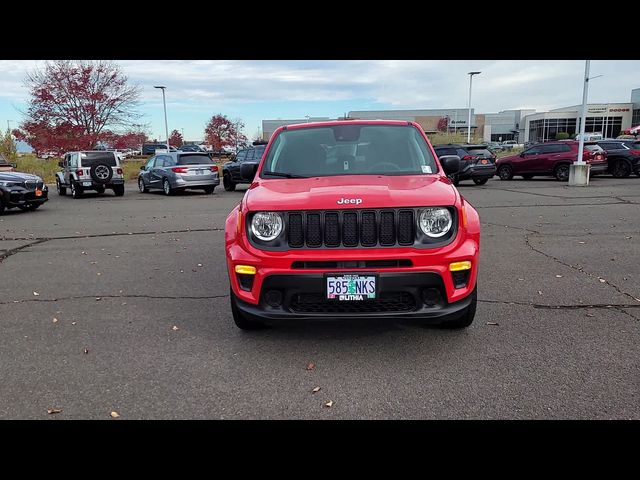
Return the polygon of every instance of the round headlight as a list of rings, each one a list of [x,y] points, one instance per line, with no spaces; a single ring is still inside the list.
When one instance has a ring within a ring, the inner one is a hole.
[[[251,224],[251,229],[255,237],[263,241],[271,241],[278,237],[282,231],[283,225],[282,217],[277,212],[259,212],[254,215]]]
[[[436,238],[444,236],[450,229],[452,225],[452,217],[448,209],[444,208],[426,208],[420,213],[418,224],[423,233],[432,238]]]

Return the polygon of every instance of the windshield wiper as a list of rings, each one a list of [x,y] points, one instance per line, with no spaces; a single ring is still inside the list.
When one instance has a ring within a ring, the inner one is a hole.
[[[290,178],[309,178],[306,176],[293,174],[289,173],[279,172],[266,171],[261,173],[264,175],[267,175],[279,177]]]

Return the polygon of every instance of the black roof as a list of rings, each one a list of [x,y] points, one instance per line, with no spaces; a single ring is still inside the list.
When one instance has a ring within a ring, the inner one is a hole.
[[[454,148],[487,148],[487,145],[481,144],[441,144],[437,145],[433,145],[434,149],[441,148],[445,148],[445,147],[449,148],[453,147]]]

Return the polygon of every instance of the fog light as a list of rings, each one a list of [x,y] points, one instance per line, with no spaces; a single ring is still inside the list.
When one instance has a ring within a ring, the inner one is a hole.
[[[462,261],[460,262],[454,262],[450,264],[450,270],[451,272],[462,271],[471,269],[471,262],[469,261]]]
[[[281,291],[277,290],[270,290],[266,292],[264,297],[267,304],[272,307],[276,308],[281,306],[283,298]]]
[[[256,269],[254,266],[242,265],[236,265],[235,268],[235,272],[239,274],[254,275],[256,274]]]
[[[427,288],[422,290],[421,294],[424,304],[431,307],[439,303],[441,299],[441,295],[439,290],[435,288]]]

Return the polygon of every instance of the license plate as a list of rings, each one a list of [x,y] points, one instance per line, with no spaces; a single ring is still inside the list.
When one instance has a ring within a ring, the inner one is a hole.
[[[196,175],[203,175],[204,171],[200,169],[196,170]]]
[[[35,194],[36,197],[38,197],[42,196],[43,193],[42,190],[38,189],[36,189]]]
[[[376,299],[377,279],[375,275],[368,275],[347,274],[343,275],[330,275],[326,276],[326,299],[344,301],[358,301]]]

